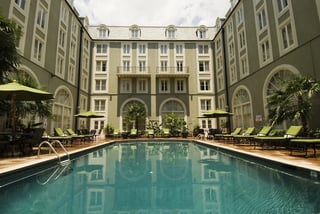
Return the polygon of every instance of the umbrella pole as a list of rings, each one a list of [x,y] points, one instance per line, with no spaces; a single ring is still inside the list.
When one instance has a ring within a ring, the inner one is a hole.
[[[15,148],[16,132],[16,94],[14,93],[11,98],[12,108],[12,146],[11,144],[12,148],[12,156],[14,156]]]

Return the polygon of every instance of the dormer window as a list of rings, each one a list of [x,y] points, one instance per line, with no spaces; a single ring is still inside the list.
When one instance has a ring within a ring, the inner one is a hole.
[[[176,37],[175,32],[176,34],[176,30],[177,30],[174,25],[171,25],[167,27],[166,32],[166,37],[169,39],[175,39]]]
[[[138,25],[132,25],[130,29],[131,34],[131,38],[136,39],[141,37],[141,30]]]
[[[207,29],[206,26],[202,25],[197,29],[196,34],[199,39],[206,39],[206,33]]]
[[[107,38],[107,37],[109,34],[109,30],[106,25],[100,25],[98,28],[98,37],[101,38]]]

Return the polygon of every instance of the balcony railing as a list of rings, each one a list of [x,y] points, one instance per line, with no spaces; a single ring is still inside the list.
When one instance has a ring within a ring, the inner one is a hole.
[[[170,77],[175,76],[184,77],[188,77],[189,75],[189,67],[172,67],[158,66],[156,70],[156,73],[157,77]]]
[[[117,69],[117,75],[123,77],[131,77],[135,76],[144,77],[148,76],[147,77],[151,75],[150,68],[148,66],[144,67],[134,66],[127,67],[123,66],[119,66]]]

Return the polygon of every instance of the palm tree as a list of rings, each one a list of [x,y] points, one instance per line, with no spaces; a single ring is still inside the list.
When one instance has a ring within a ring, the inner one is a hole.
[[[125,114],[124,116],[127,123],[130,122],[128,123],[132,122],[136,129],[143,128],[139,126],[139,120],[141,123],[141,121],[146,119],[146,111],[145,107],[142,103],[138,102],[133,102],[129,104],[126,109]]]
[[[282,80],[282,84],[280,89],[275,91],[271,96],[268,101],[269,117],[270,121],[272,121],[272,125],[281,123],[287,120],[300,120],[300,122],[303,127],[303,134],[308,134],[308,119],[310,118],[312,105],[311,98],[314,94],[320,92],[320,84],[312,79],[308,77],[299,76],[293,78],[289,80]]]
[[[14,22],[2,16],[0,16],[0,68],[0,84],[3,84],[7,77],[9,73],[10,72],[15,71],[17,66],[19,63],[19,56],[17,52],[16,46],[17,42],[20,38],[21,32],[16,26]]]

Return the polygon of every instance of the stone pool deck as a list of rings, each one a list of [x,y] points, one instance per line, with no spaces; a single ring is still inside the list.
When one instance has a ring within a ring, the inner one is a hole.
[[[320,157],[304,157],[304,153],[294,153],[294,155],[290,155],[290,151],[282,149],[272,150],[261,149],[257,147],[256,149],[249,145],[239,145],[228,142],[219,141],[211,140],[197,140],[203,143],[216,146],[217,147],[243,153],[244,154],[253,155],[253,156],[275,161],[281,163],[287,164],[312,170],[313,171],[317,171],[320,175]],[[18,170],[25,167],[36,164],[46,161],[56,159],[56,154],[43,154],[39,157],[35,156],[22,157],[8,158],[0,158],[0,174],[5,173],[12,171]],[[66,148],[70,154],[81,151],[94,148],[108,143],[114,141],[113,139],[102,139],[102,138],[90,143],[76,143],[71,147],[66,147]],[[309,154],[313,154],[313,151],[310,150]],[[63,154],[63,151],[59,151],[59,153]],[[187,138],[192,140],[195,138]],[[137,139],[143,139],[142,137]],[[176,139],[182,139],[181,137]]]

